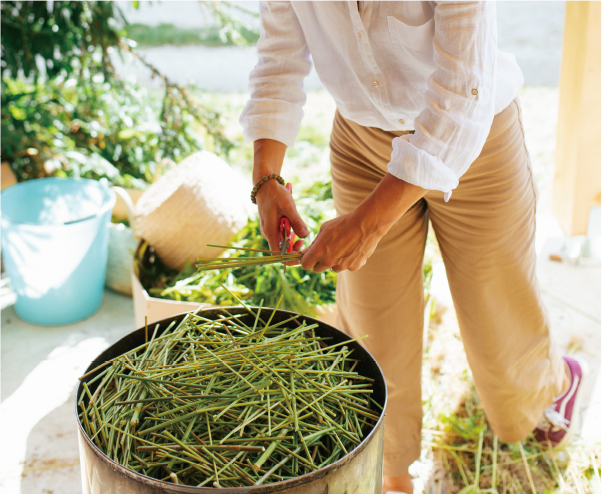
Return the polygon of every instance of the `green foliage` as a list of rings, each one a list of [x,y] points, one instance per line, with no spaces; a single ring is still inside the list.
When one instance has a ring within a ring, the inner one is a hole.
[[[159,164],[166,158],[179,160],[196,151],[213,143],[212,136],[216,135],[222,147],[227,148],[228,142],[219,135],[220,124],[219,115],[207,109],[204,113],[207,140],[196,131],[197,119],[188,106],[183,104],[177,89],[170,89],[163,101],[156,95],[152,95],[143,87],[129,81],[106,82],[101,74],[81,83],[73,77],[67,79],[59,78],[43,83],[39,82],[30,84],[5,78],[5,89],[2,94],[2,158],[9,160],[19,180],[51,175],[95,178],[105,177],[117,185],[143,188],[161,171]]]
[[[221,1],[199,2],[203,6],[215,21],[219,27],[219,34],[220,38],[224,44],[247,45],[252,43],[259,38],[259,33],[246,21],[241,18],[240,14],[244,14],[248,17],[258,17],[259,14],[233,2],[221,0]]]
[[[108,84],[101,75],[86,84],[79,84],[75,78],[66,79],[58,78],[45,83],[37,82],[30,85],[22,80],[5,79],[5,89],[2,94],[2,152],[4,159],[9,159],[19,181],[52,174],[59,176],[81,176],[87,178],[105,177],[119,185],[144,187],[161,156],[158,150],[162,134],[160,126],[152,106],[148,105],[149,100],[146,90],[126,82],[119,86]],[[137,128],[131,128],[134,121],[138,124]]]
[[[579,492],[592,494],[597,492],[597,479],[600,475],[599,464],[599,446],[576,439],[564,449],[551,449],[537,442],[532,434],[519,443],[500,443],[487,420],[470,373],[466,371],[461,379],[471,388],[456,410],[439,414],[437,427],[430,423],[431,430],[425,434],[433,440],[430,447],[439,453],[438,460],[444,463],[451,494],[504,492],[520,494],[528,492],[557,493]],[[432,437],[432,429],[438,429],[441,433]]]
[[[253,305],[275,307],[280,297],[284,297],[280,308],[313,316],[315,306],[335,303],[336,274],[329,270],[322,273],[306,271],[299,266],[287,267],[286,271],[279,264],[197,272],[194,266],[188,264],[182,272],[165,267],[154,255],[143,252],[136,257],[145,259],[139,266],[139,277],[144,288],[154,297],[176,300],[232,306],[238,303],[223,286],[240,298]],[[295,184],[293,188],[299,213],[303,217],[310,232],[305,245],[311,244],[323,223],[335,217],[331,179],[326,176],[311,184]],[[269,245],[261,235],[258,218],[251,218],[248,223],[230,242],[234,246],[254,249],[269,250]],[[248,257],[255,254],[245,251],[226,251],[222,257]],[[431,263],[425,261],[425,293],[430,281]]]
[[[335,303],[336,274],[330,271],[319,273],[304,270],[300,267],[288,267],[285,272],[281,265],[258,266],[202,272],[196,272],[195,266],[188,266],[181,272],[165,268],[156,258],[152,262],[144,263],[140,272],[140,279],[142,284],[152,296],[181,301],[203,302],[218,305],[237,305],[237,301],[221,286],[223,285],[240,298],[254,305],[275,307],[281,295],[284,299],[279,308],[312,315],[315,306]],[[299,188],[301,198],[297,200],[297,206],[310,231],[308,243],[312,241],[322,223],[334,217],[334,211],[330,180],[326,179],[306,188]],[[254,218],[232,239],[231,244],[236,246],[257,249],[269,249],[267,242],[261,235],[259,221]],[[230,257],[247,257],[250,252],[236,251],[227,251],[224,255]],[[317,190],[321,193],[312,196],[308,193]]]
[[[2,2],[2,42],[3,62],[1,123],[3,160],[9,161],[19,181],[51,175],[95,178],[107,177],[113,184],[143,188],[157,176],[170,160],[178,161],[203,147],[225,156],[236,144],[223,135],[221,114],[206,105],[204,95],[191,93],[188,89],[173,83],[156,69],[138,56],[127,43],[120,39],[121,30],[119,5],[112,2]],[[118,79],[108,57],[110,49],[126,53],[145,66],[164,83],[165,91],[162,96],[151,94],[144,88],[132,81]],[[35,58],[45,61],[45,72],[36,65]],[[30,78],[17,77],[19,71]],[[216,10],[212,4],[207,4],[209,9]]]
[[[104,66],[109,66],[108,50],[119,43],[120,30],[123,20],[118,3],[107,1],[55,1],[49,2],[4,0],[0,3],[1,25],[2,65],[3,71],[8,70],[14,79],[21,70],[25,77],[40,75],[40,70],[36,62],[36,58],[42,59],[48,78],[54,78],[63,72],[70,73],[87,64],[83,59],[99,54]]]
[[[49,78],[58,77],[63,71],[70,73],[90,64],[85,58],[96,57],[103,69],[110,70],[109,49],[120,45],[122,36],[128,35],[148,46],[156,46],[163,43],[184,44],[199,42],[213,46],[222,45],[247,45],[256,43],[259,33],[243,17],[258,17],[257,13],[228,1],[203,1],[198,4],[215,24],[201,30],[181,29],[167,24],[151,27],[136,24],[128,25],[119,7],[119,2],[105,1],[53,1],[49,2],[9,0],[0,2],[1,25],[2,69],[9,72],[11,77],[16,78],[20,71],[26,77],[42,74],[35,58],[43,60],[44,70]]]
[[[128,24],[125,31],[127,37],[133,40],[141,47],[153,47],[167,45],[179,46],[192,45],[201,45],[213,47],[222,46],[231,46],[235,43],[229,39],[224,40],[221,34],[221,30],[218,26],[214,26],[199,28],[182,28],[169,24],[160,24],[157,26],[150,26],[142,24]],[[241,39],[245,44],[252,45],[256,43],[258,39],[258,33],[242,26],[241,31]]]
[[[450,413],[443,413],[439,415],[439,423],[443,426],[443,430],[451,436],[456,438],[457,443],[469,441],[477,441],[481,432],[484,428],[486,419],[484,411],[481,406],[474,388],[474,384],[472,384],[472,392],[468,394],[466,399],[460,408],[454,412]],[[469,380],[466,376],[464,380]]]

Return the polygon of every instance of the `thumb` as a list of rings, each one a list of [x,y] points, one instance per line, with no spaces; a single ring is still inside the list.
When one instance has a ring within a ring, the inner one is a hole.
[[[288,217],[292,228],[295,233],[298,237],[303,238],[307,237],[309,232],[307,227],[295,208]]]
[[[292,194],[288,193],[286,195],[286,200],[283,206],[283,211],[284,215],[288,218],[292,228],[294,232],[298,237],[303,238],[308,237],[309,231],[305,223],[299,214],[294,200]]]

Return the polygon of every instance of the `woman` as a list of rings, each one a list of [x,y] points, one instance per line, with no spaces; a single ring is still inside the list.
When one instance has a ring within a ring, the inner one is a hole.
[[[317,73],[338,104],[330,142],[334,201],[339,217],[322,225],[319,235],[304,253],[301,263],[306,270],[338,272],[337,299],[341,329],[355,337],[368,334],[365,345],[381,365],[388,383],[384,468],[385,491],[413,492],[407,467],[420,456],[421,402],[420,383],[423,315],[422,262],[429,218],[432,223],[444,260],[465,348],[483,406],[500,441],[520,441],[536,428],[540,439],[556,444],[569,439],[572,414],[581,388],[582,363],[561,356],[551,340],[535,277],[535,187],[523,135],[517,93],[524,79],[513,57],[497,50],[496,15],[494,2],[269,2],[261,4],[261,35],[258,45],[258,63],[250,76],[251,97],[241,117],[246,139],[254,142],[254,197],[259,209],[262,231],[273,250],[278,250],[280,217],[287,216],[299,238],[309,233],[288,192],[278,180],[286,148],[293,145],[302,117],[303,79],[311,69],[310,53]]]

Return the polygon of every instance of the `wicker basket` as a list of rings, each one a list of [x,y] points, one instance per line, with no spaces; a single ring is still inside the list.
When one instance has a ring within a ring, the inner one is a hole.
[[[250,187],[226,162],[210,152],[202,151],[188,157],[149,187],[136,204],[136,212],[134,223],[136,233],[154,247],[157,255],[165,265],[180,270],[184,268],[187,260],[194,262],[199,257],[215,257],[221,253],[218,249],[206,247],[208,243],[225,245],[247,222],[250,203],[248,196]]]

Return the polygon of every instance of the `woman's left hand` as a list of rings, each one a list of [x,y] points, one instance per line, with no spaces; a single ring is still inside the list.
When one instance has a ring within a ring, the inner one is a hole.
[[[337,273],[344,270],[356,271],[362,267],[373,252],[384,234],[374,227],[370,228],[366,224],[365,218],[357,208],[353,213],[340,216],[324,223],[315,239],[309,247],[302,252],[301,264],[304,269],[322,272],[330,268]]]
[[[362,267],[373,253],[381,239],[396,221],[414,204],[429,191],[418,186],[410,184],[388,173],[367,198],[353,211],[323,224],[317,236],[310,246],[301,252],[303,256],[300,263],[304,269],[322,272],[330,268],[337,273],[345,270],[356,271]]]

